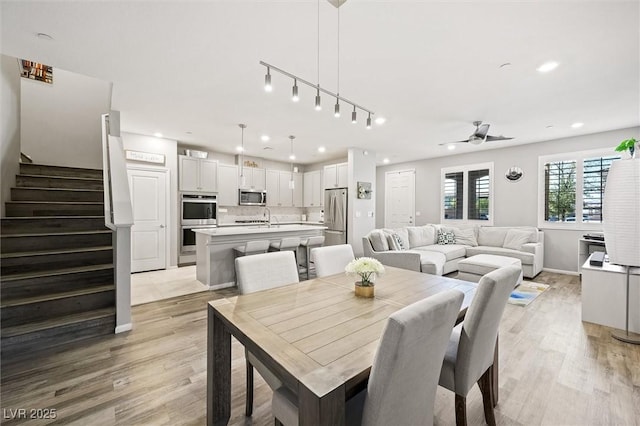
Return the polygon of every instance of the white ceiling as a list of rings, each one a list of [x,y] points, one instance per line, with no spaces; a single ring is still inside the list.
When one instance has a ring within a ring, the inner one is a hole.
[[[260,59],[315,83],[317,71],[317,4],[315,0],[158,2],[2,1],[2,52],[114,82],[112,108],[121,111],[122,130],[144,134],[163,133],[165,137],[223,152],[233,152],[240,141],[239,123],[246,123],[245,140],[246,154],[288,162],[290,135],[296,135],[295,149],[299,163],[319,162],[347,155],[346,148],[354,146],[376,151],[378,162],[387,156],[392,163],[534,142],[640,125],[640,2],[602,1],[378,1],[350,0],[340,8],[340,94],[388,119],[385,124],[366,131],[362,111],[357,125],[352,125],[346,104],[341,119],[333,118],[333,100],[324,95],[322,112],[313,111],[314,90],[300,85],[300,103],[290,102],[292,80],[273,72],[273,93],[263,91],[265,68],[259,64]],[[320,85],[336,92],[338,8],[320,0]],[[459,143],[453,152],[438,143],[466,139],[472,132],[474,119],[491,123],[490,134],[516,137],[513,141],[485,143],[482,147]],[[543,75],[535,69],[549,59],[560,63],[556,70]],[[37,33],[50,34],[54,41],[40,40]],[[272,136],[267,144],[259,141],[262,133]],[[315,151],[320,144],[328,148],[324,155]],[[573,122],[585,122],[581,129],[570,128]]]

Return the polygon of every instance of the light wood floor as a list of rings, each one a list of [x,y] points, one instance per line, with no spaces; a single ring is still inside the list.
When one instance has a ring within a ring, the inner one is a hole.
[[[226,290],[194,294],[133,307],[134,329],[128,333],[89,340],[71,347],[42,354],[25,354],[21,360],[2,360],[1,401],[4,425],[21,423],[7,418],[10,409],[56,408],[56,424],[93,425],[205,425],[206,375],[206,302],[211,299],[235,295],[235,289]],[[542,272],[535,281],[551,284],[551,288],[526,308],[507,305],[500,332],[500,402],[496,409],[497,423],[503,425],[637,425],[640,418],[640,347],[624,344],[612,339],[608,328],[580,322],[580,287],[577,277]],[[244,418],[244,366],[243,349],[239,343],[233,342],[232,383],[233,392],[231,425],[272,425],[270,409],[271,391],[256,373],[255,413],[252,418]],[[435,424],[454,425],[453,394],[443,389],[438,389]],[[484,425],[480,393],[475,387],[468,397],[469,425]],[[39,420],[22,423],[39,425],[54,422]]]

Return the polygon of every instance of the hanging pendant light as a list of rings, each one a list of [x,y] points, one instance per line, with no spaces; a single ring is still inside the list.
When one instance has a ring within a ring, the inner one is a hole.
[[[299,101],[298,88],[297,83],[297,79],[294,79],[294,84],[292,90],[292,100],[293,102],[297,102]]]
[[[241,188],[246,186],[246,181],[244,173],[244,130],[247,126],[241,123],[237,125],[241,128],[241,155],[240,176],[240,184]]]
[[[271,78],[270,69],[271,68],[267,67],[267,73],[265,76],[265,82],[264,89],[266,92],[270,92],[273,90],[271,82]]]
[[[290,159],[291,177],[289,183],[289,189],[295,189],[294,174],[294,169],[293,162],[295,159],[295,157],[293,148],[293,144],[295,137],[296,136],[290,135],[289,138],[291,141],[291,147],[289,159]]]

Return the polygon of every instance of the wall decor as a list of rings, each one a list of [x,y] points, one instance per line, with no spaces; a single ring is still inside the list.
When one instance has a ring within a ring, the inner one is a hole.
[[[20,60],[21,72],[21,76],[25,78],[43,82],[51,84],[53,83],[53,70],[52,66],[47,65],[23,59]]]
[[[522,179],[523,175],[523,171],[520,167],[516,166],[512,166],[506,171],[505,176],[506,179],[511,182],[516,182]]]
[[[165,164],[165,156],[162,154],[150,153],[137,151],[125,150],[125,156],[127,160],[130,160],[144,162],[160,164]]]
[[[371,194],[372,192],[371,187],[371,183],[369,182],[357,182],[357,189],[358,193],[357,195],[359,199],[371,199]]]

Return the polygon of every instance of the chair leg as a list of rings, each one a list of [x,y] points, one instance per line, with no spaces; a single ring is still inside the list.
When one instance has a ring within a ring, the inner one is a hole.
[[[253,403],[253,389],[254,385],[253,374],[253,366],[246,360],[246,404],[245,415],[248,417],[252,415]]]
[[[455,397],[455,408],[456,426],[467,426],[466,411],[466,398],[456,394]]]
[[[490,366],[481,377],[478,382],[482,394],[485,420],[489,426],[495,426],[496,424],[493,408],[493,366]]]
[[[492,391],[491,395],[493,407],[497,406],[499,397],[498,373],[499,367],[499,336],[497,336],[495,345],[493,365],[491,366],[492,372]]]

